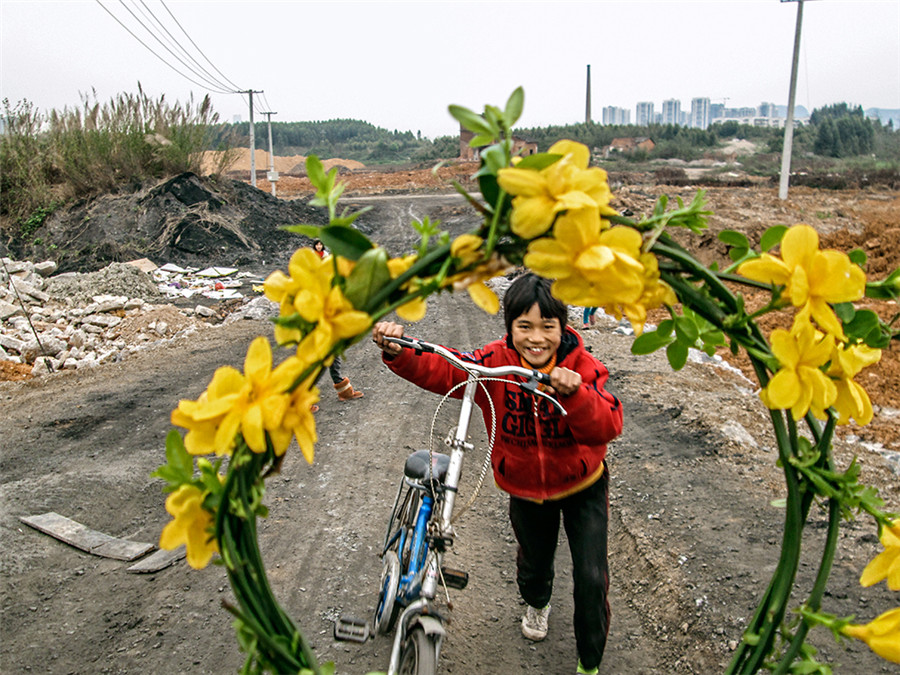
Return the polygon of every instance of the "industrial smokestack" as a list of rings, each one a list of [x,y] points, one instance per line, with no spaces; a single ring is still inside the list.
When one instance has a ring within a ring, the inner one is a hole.
[[[591,88],[590,69],[590,65],[587,65],[586,95],[585,121],[586,125],[591,123]]]

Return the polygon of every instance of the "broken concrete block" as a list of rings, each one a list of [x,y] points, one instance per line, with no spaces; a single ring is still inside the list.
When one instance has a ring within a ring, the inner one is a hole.
[[[58,267],[56,262],[49,260],[34,264],[34,271],[44,277],[46,277],[54,273]]]
[[[25,315],[21,307],[22,306],[12,304],[6,301],[0,300],[0,320],[6,320],[17,315]]]
[[[197,305],[195,308],[195,312],[200,316],[209,318],[218,315],[214,310],[203,305]]]
[[[90,314],[90,315],[82,317],[81,322],[85,324],[110,328],[119,324],[122,320],[120,317],[103,314]]]

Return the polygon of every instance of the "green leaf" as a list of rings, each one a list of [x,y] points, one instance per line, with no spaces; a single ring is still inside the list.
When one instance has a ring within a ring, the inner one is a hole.
[[[290,232],[307,236],[316,239],[320,238],[320,231],[322,226],[305,224],[298,224],[294,225],[281,226],[280,229]]]
[[[554,153],[537,153],[523,158],[516,164],[516,168],[531,169],[539,171],[551,165],[561,159],[562,155]]]
[[[856,311],[852,303],[847,302],[843,303],[838,303],[833,305],[834,312],[842,322],[845,323],[852,321],[856,313]]]
[[[880,321],[878,316],[873,310],[860,310],[856,311],[849,322],[843,319],[845,332],[856,337],[863,338],[873,330],[879,329]]]
[[[748,257],[749,252],[750,254],[750,249],[745,247],[733,247],[729,249],[728,254],[731,260],[735,262],[739,262]]]
[[[482,169],[477,172],[476,176],[481,175],[485,171],[493,175],[497,174],[499,170],[507,166],[506,159],[506,154],[500,145],[493,145],[482,152],[481,157],[483,164]]]
[[[676,341],[672,343],[667,347],[666,352],[668,360],[673,370],[677,371],[683,368],[686,363],[688,355],[688,347],[681,342]]]
[[[493,131],[488,123],[482,116],[467,108],[456,105],[451,105],[447,108],[453,118],[461,123],[463,127],[473,132],[478,135],[492,135]]]
[[[372,297],[392,279],[387,265],[388,255],[384,248],[378,247],[366,251],[359,259],[347,279],[344,294],[356,309],[363,311],[371,311],[376,308],[367,308],[367,304]]]
[[[877,299],[900,299],[900,268],[897,268],[886,278],[880,281],[874,282],[867,282],[866,287],[865,295],[870,298]]]
[[[763,252],[767,252],[779,244],[787,231],[788,227],[784,225],[778,225],[769,228],[764,232],[760,240],[760,248]]]
[[[679,316],[675,318],[675,331],[677,339],[686,346],[693,346],[696,342],[699,336],[699,328],[693,319],[683,316]]]
[[[718,239],[724,243],[730,246],[747,249],[750,247],[749,241],[745,235],[739,232],[731,230],[723,230],[718,235]]]
[[[659,334],[667,336],[671,335],[675,324],[674,320],[670,318],[671,319],[666,319],[660,322],[656,330]]]
[[[323,164],[316,155],[310,155],[306,161],[307,174],[312,185],[318,189],[327,192],[325,188],[327,181]]]
[[[468,145],[471,147],[476,148],[490,145],[493,142],[495,137],[493,133],[488,134],[482,134],[476,135],[470,140]]]
[[[504,112],[504,118],[507,126],[510,130],[519,119],[523,111],[524,105],[524,89],[520,86],[514,90],[507,101]]]
[[[851,262],[861,267],[864,267],[867,261],[867,255],[863,250],[859,249],[854,249],[847,254]]]
[[[323,242],[335,255],[339,255],[349,260],[356,261],[367,251],[373,248],[372,242],[357,230],[350,227],[339,225],[331,225],[320,228],[319,237]]]
[[[786,508],[787,502],[786,498],[781,498],[770,501],[770,505],[776,508]]]
[[[639,355],[646,355],[666,346],[672,342],[672,338],[667,334],[661,334],[658,330],[644,333],[633,341],[631,349],[632,354]]]

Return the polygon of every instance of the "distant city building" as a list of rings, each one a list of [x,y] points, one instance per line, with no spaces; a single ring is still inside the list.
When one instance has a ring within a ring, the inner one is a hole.
[[[710,121],[712,121],[724,117],[724,112],[725,106],[721,103],[714,103],[710,105]]]
[[[602,123],[605,125],[623,125],[630,124],[630,110],[614,106],[607,106],[602,109]]]
[[[689,126],[693,128],[704,129],[708,128],[710,121],[710,98],[693,98],[691,102],[691,109]]]
[[[777,107],[774,103],[768,102],[763,102],[759,104],[758,113],[759,117],[765,117],[774,118],[778,117],[778,112]]]
[[[662,102],[662,120],[661,118],[662,124],[667,124],[676,125],[681,124],[681,104],[679,100],[675,99],[669,99]]]
[[[636,106],[636,114],[635,123],[639,126],[648,126],[655,121],[654,116],[654,106],[653,102],[638,102]]]

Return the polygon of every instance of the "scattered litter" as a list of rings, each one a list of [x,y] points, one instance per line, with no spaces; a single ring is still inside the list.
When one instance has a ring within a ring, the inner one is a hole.
[[[237,290],[246,284],[259,283],[257,276],[246,272],[239,272],[238,268],[222,267],[209,267],[202,270],[195,268],[183,268],[170,262],[152,271],[152,276],[160,292],[169,298],[178,297],[189,298],[197,294],[212,299],[224,300],[241,298],[245,295]]]
[[[49,512],[41,515],[20,517],[20,521],[42,532],[93,555],[127,561],[132,561],[144,555],[155,548],[153,544],[137,542],[121,539],[90,529],[83,525],[53,512]]]
[[[186,557],[186,550],[184,546],[181,546],[176,549],[171,551],[162,549],[158,550],[152,554],[126,569],[126,572],[133,573],[153,573],[163,569]]]

